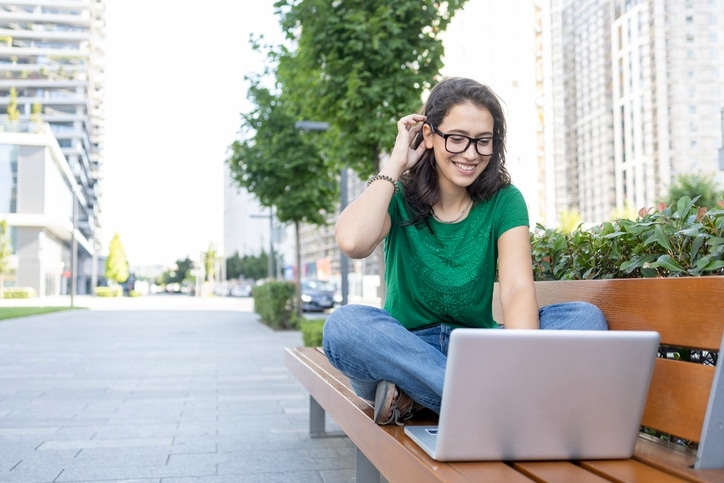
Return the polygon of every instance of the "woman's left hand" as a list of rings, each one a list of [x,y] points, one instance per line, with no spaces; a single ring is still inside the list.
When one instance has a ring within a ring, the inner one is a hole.
[[[401,173],[413,167],[419,160],[426,149],[423,141],[415,147],[411,146],[413,140],[422,130],[426,116],[418,114],[411,114],[400,119],[397,124],[398,132],[393,150],[390,156],[390,162],[394,162],[399,165]]]

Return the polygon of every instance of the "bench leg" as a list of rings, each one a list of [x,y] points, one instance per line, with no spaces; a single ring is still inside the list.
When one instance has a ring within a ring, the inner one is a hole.
[[[724,467],[724,364],[720,359],[717,364],[709,398],[707,409],[703,426],[701,439],[699,443],[694,469],[720,469]],[[724,338],[720,347],[724,347]]]
[[[380,483],[380,473],[363,453],[355,446],[355,454],[356,458],[355,463],[355,474],[356,472],[355,481],[358,483]]]
[[[311,438],[336,437],[340,437],[347,436],[342,432],[326,432],[326,414],[324,409],[310,394],[310,409],[309,430]]]

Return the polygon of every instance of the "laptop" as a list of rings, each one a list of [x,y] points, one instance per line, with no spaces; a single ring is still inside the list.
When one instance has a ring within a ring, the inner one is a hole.
[[[659,333],[652,331],[606,331],[479,329],[460,328],[452,331],[450,340],[440,415],[437,426],[405,425],[405,433],[434,459],[440,461],[485,461],[614,459],[631,457],[638,435],[659,344]]]

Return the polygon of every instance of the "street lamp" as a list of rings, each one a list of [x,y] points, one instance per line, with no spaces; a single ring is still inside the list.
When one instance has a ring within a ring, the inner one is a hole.
[[[349,281],[348,279],[349,269],[348,257],[340,250],[340,266],[341,288],[341,305],[345,305],[348,303]],[[342,166],[340,176],[340,213],[344,210],[348,203],[348,193],[347,166]],[[302,120],[295,123],[295,128],[299,130],[318,131],[327,131],[329,128],[329,123],[325,122],[317,121]]]
[[[276,262],[274,250],[273,239],[274,223],[273,208],[271,207],[268,215],[250,215],[251,218],[269,218],[269,248],[270,252],[268,256],[268,275],[269,279],[274,279],[274,265]]]

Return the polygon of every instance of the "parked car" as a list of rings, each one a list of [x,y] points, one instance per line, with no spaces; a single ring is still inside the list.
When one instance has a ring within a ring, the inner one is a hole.
[[[303,305],[303,311],[323,311],[334,307],[336,298],[335,295],[337,290],[334,284],[324,281],[313,279],[301,281],[301,298]]]
[[[231,297],[250,297],[252,294],[252,286],[249,284],[237,284],[230,287],[228,295]]]

